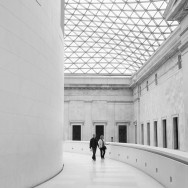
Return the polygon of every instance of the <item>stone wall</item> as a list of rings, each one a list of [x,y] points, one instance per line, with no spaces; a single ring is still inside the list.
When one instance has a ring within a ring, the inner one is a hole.
[[[188,87],[187,83],[188,79],[187,55],[188,39],[188,24],[187,26],[188,15],[180,24],[180,25],[174,32],[163,44],[150,59],[132,78],[132,84],[134,99],[134,121],[137,125],[138,141],[140,143],[142,143],[142,134],[141,125],[143,125],[144,133],[144,144],[148,144],[148,137],[147,124],[150,123],[150,145],[155,145],[154,138],[154,121],[157,121],[157,130],[158,146],[163,148],[163,142],[164,138],[163,133],[163,126],[162,122],[165,118],[167,122],[167,147],[173,149],[174,149],[175,145],[175,141],[174,137],[175,133],[174,129],[173,118],[178,117],[178,128],[179,150],[188,151],[188,143],[187,139],[188,127],[187,115],[188,103]],[[156,81],[156,74],[157,76],[157,84]]]
[[[167,140],[168,148],[173,148],[173,117],[177,116],[179,119],[179,130],[180,148],[183,149],[184,147],[184,137],[185,127],[183,121],[184,114],[183,93],[182,70],[178,68],[178,53],[172,57],[159,68],[152,73],[147,79],[140,83],[138,87],[134,88],[134,100],[135,98],[134,107],[135,107],[134,112],[134,121],[138,121],[138,115],[139,117],[139,127],[142,123],[144,126],[144,143],[147,144],[147,123],[150,123],[150,140],[151,144],[149,144],[154,146],[154,121],[157,121],[158,131],[158,146],[163,147],[162,122],[163,119],[166,119],[167,123]],[[155,78],[156,73],[157,75],[157,83],[156,85]],[[148,91],[146,86],[148,80]],[[140,86],[141,88],[141,95],[139,92]],[[142,132],[139,128],[139,134]],[[141,135],[140,137],[140,144],[141,142]]]
[[[96,77],[91,77],[75,78],[67,76],[65,79],[65,127],[64,136],[66,140],[72,140],[72,125],[77,124],[82,124],[82,140],[89,140],[95,132],[95,124],[104,125],[105,137],[106,141],[111,141],[111,137],[113,137],[113,141],[118,141],[118,124],[128,125],[128,142],[133,142],[135,138],[131,137],[132,131],[133,103],[132,102],[132,90],[128,87],[127,87],[126,83],[130,84],[130,80],[125,78],[121,78],[117,79],[101,77],[100,79]],[[124,85],[121,84],[124,83]]]

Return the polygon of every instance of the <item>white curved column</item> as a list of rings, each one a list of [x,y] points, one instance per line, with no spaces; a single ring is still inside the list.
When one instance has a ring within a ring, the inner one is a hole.
[[[2,0],[0,3],[0,187],[7,188],[14,188],[31,187],[51,177],[60,171],[62,167],[62,150],[63,98],[63,47],[62,32],[60,28],[60,0],[41,0],[37,2],[36,0],[20,0],[6,1]]]

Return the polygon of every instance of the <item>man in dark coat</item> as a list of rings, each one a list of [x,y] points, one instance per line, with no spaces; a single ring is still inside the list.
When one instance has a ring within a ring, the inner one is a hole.
[[[98,141],[95,134],[93,134],[93,138],[91,138],[90,143],[90,149],[92,149],[93,155],[92,154],[92,158],[95,162],[96,158],[96,152],[98,144]]]

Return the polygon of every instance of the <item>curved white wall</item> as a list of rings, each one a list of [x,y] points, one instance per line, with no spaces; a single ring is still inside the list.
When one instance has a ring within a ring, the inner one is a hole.
[[[131,144],[110,143],[107,146],[106,157],[127,163],[143,171],[155,179],[168,188],[187,188],[188,182],[188,153],[175,150],[159,148],[139,145]],[[64,151],[80,153],[87,154],[91,154],[89,147],[89,142],[69,141],[64,142]],[[99,155],[99,149],[96,154]]]
[[[31,187],[51,177],[60,171],[62,167],[62,148],[63,100],[63,47],[62,32],[60,28],[60,16],[61,0],[47,0],[43,1],[39,0],[1,0],[0,3],[0,187],[5,188],[14,188]]]

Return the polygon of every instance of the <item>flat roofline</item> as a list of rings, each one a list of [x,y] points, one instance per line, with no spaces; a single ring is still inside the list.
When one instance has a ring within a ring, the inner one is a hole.
[[[92,75],[84,76],[66,76],[65,74],[65,78],[64,83],[65,87],[100,87],[104,88],[115,87],[129,87],[131,83],[131,79],[130,77],[120,76],[90,76]]]

